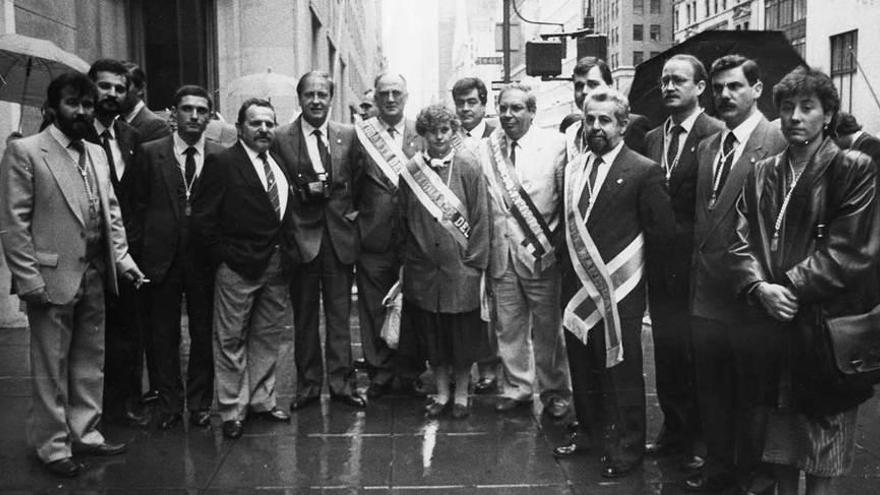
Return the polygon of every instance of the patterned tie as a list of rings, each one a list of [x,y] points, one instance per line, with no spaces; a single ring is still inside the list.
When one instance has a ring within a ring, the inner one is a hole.
[[[101,144],[105,152],[110,170],[111,180],[115,190],[119,184],[119,180],[116,169],[113,154],[110,145],[110,139],[112,139],[109,129],[105,129],[101,134]]]
[[[679,135],[684,132],[684,128],[680,125],[675,125],[670,129],[669,136],[669,142],[666,157],[666,166],[667,172],[671,172],[678,154],[679,146]]]
[[[511,162],[515,167],[516,163],[516,149],[518,145],[517,140],[512,140],[510,146],[510,160]]]
[[[322,131],[319,129],[315,129],[312,134],[316,137],[317,147],[322,166],[329,177],[331,169],[331,160],[329,152],[322,138]]]
[[[595,186],[595,184],[599,167],[603,162],[602,158],[597,156],[594,160],[593,164],[588,176],[588,183],[589,187],[584,188],[578,203],[578,207],[581,215],[585,217],[590,204],[592,201],[592,192]]]
[[[716,170],[717,187],[713,191],[713,195],[717,198],[725,183],[733,163],[733,150],[737,140],[733,132],[728,132],[728,133],[723,143],[722,150],[723,163],[720,163]]]
[[[275,213],[280,217],[281,208],[279,195],[276,180],[268,161],[267,156],[265,152],[259,152],[258,157],[263,163],[267,184],[267,192]]]
[[[196,169],[196,165],[194,156],[197,151],[194,147],[190,146],[183,152],[186,156],[185,163],[185,182],[187,186],[193,183],[195,177]]]

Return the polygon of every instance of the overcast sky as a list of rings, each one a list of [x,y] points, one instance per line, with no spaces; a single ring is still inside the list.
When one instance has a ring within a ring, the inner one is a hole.
[[[401,73],[408,81],[409,98],[406,109],[407,116],[413,118],[421,108],[433,102],[436,97],[438,84],[437,18],[438,18],[437,2],[451,0],[382,0],[383,34],[383,49],[389,63],[389,69]]]

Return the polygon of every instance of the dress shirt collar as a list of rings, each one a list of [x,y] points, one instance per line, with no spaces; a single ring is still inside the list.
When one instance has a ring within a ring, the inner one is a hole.
[[[246,144],[243,140],[239,139],[239,142],[242,146],[246,152],[249,158],[252,162],[256,162],[260,161],[259,154],[258,152],[254,150]],[[265,155],[266,153],[267,160],[271,161],[272,159],[270,151],[266,149]]]
[[[532,139],[535,134],[532,130],[534,126],[533,124],[520,138],[516,140],[517,146],[521,149],[528,149],[532,143],[533,139]],[[507,139],[508,149],[513,140],[510,136],[505,133],[505,137]]]
[[[179,156],[183,155],[187,148],[191,146],[196,149],[196,154],[204,156],[205,139],[203,133],[197,142],[192,145],[187,144],[179,135],[176,131],[173,135],[173,147],[175,156]]]
[[[399,136],[402,140],[405,132],[405,118],[401,118],[399,122],[393,126],[380,118],[382,117],[376,117],[381,125],[382,129],[387,131],[388,127],[393,127],[397,133],[397,135],[392,137],[397,138]]]
[[[486,128],[486,123],[485,119],[481,119],[479,123],[472,129],[468,131],[462,128],[463,133],[467,138],[470,133],[470,137],[479,139],[482,138]]]
[[[751,116],[750,116],[733,130],[726,129],[722,138],[722,144],[729,132],[732,132],[736,138],[737,142],[737,146],[740,146],[747,142],[751,134],[763,117],[762,113],[759,110],[755,109]]]
[[[328,122],[329,118],[324,120],[324,121],[319,127],[315,127],[309,123],[305,118],[301,119],[302,130],[304,137],[309,138],[313,135],[312,134],[316,129],[321,131],[322,137],[325,141],[325,142],[329,142],[328,131]]]
[[[609,151],[599,156],[602,158],[603,164],[610,166],[614,161],[622,149],[624,142],[622,138],[621,141],[613,148]],[[591,151],[590,154],[594,157],[593,160],[595,159],[596,154]]]
[[[132,110],[126,115],[124,119],[127,123],[131,123],[145,106],[144,100],[139,100]]]
[[[693,127],[697,118],[704,112],[703,108],[699,107],[695,111],[679,124],[684,130],[685,135],[689,134]],[[675,124],[674,123],[671,116],[667,118],[667,119],[664,125],[664,134],[668,135]]]
[[[96,117],[94,120],[94,126],[99,137],[102,135],[105,130],[109,130],[110,138],[116,141],[116,135],[114,125],[117,117],[115,117],[111,123],[109,127],[105,127]]]

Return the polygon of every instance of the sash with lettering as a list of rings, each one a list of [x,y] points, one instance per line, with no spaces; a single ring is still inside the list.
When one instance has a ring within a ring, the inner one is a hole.
[[[416,153],[401,172],[401,176],[413,192],[421,205],[447,230],[461,247],[467,249],[471,229],[465,207],[454,193],[443,181],[438,174],[427,165],[422,153]],[[454,160],[454,149],[446,159]]]
[[[623,250],[617,254],[606,264],[586,227],[586,218],[581,213],[578,206],[583,188],[578,186],[584,184],[585,164],[589,153],[584,153],[566,167],[566,189],[564,201],[566,228],[566,240],[572,265],[582,286],[567,303],[563,315],[563,324],[566,329],[586,344],[589,331],[601,321],[605,320],[606,367],[610,368],[624,361],[620,319],[616,304],[625,298],[640,282],[644,266],[644,236],[640,231]]]
[[[550,239],[552,234],[543,216],[518,180],[514,166],[508,158],[507,145],[503,131],[496,130],[487,138],[488,154],[488,163],[492,169],[485,172],[489,187],[496,196],[500,195],[503,203],[510,211],[520,228],[514,239],[518,246],[515,254],[519,260],[536,273],[544,270],[556,263],[555,251]]]
[[[393,139],[379,122],[376,116],[360,122],[355,125],[356,135],[367,152],[380,169],[394,185],[398,185],[399,177],[406,166],[408,159],[401,149],[397,147]]]

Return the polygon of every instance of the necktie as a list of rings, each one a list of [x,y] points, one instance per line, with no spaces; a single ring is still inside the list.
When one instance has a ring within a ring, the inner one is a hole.
[[[472,135],[470,131],[466,131],[466,136],[468,137],[472,137]]]
[[[735,135],[729,131],[722,145],[722,154],[723,162],[719,164],[716,170],[716,181],[717,185],[713,190],[713,198],[717,199],[717,197],[722,189],[729,174],[733,161],[733,154],[734,147],[737,141]]]
[[[684,132],[684,128],[680,125],[675,125],[670,129],[669,140],[666,156],[666,171],[670,173],[675,163],[679,148],[679,135]]]
[[[393,139],[395,138],[396,130],[397,129],[393,127],[389,127],[387,130],[390,137]]]
[[[510,155],[509,153],[511,163],[515,166],[516,164],[516,149],[518,145],[517,141],[516,140],[512,140],[510,144]]]
[[[599,167],[603,162],[602,158],[597,156],[594,161],[588,176],[588,187],[585,187],[581,195],[578,206],[582,216],[586,216],[587,211],[592,200],[593,191],[597,177]]]
[[[195,177],[196,169],[196,165],[194,156],[197,151],[194,147],[190,146],[183,152],[186,156],[185,161],[185,183],[188,188],[193,182]]]
[[[110,170],[111,180],[115,190],[119,184],[119,180],[116,169],[113,154],[110,145],[110,139],[112,139],[109,129],[105,129],[101,134],[101,144],[105,152]]]
[[[329,175],[331,168],[331,161],[329,152],[322,138],[322,131],[319,129],[315,129],[312,134],[316,137],[317,147],[322,166],[325,172]]]
[[[86,164],[86,156],[84,144],[82,140],[72,140],[68,146],[69,148],[73,149],[79,153],[77,164],[78,171],[82,178],[89,206],[89,214],[92,219],[96,218],[97,214],[97,207],[98,199],[93,191],[92,185],[89,179]]]
[[[281,206],[280,205],[280,200],[275,177],[270,166],[265,152],[258,153],[258,158],[262,161],[267,183],[267,193],[271,202],[276,215],[280,215]]]

